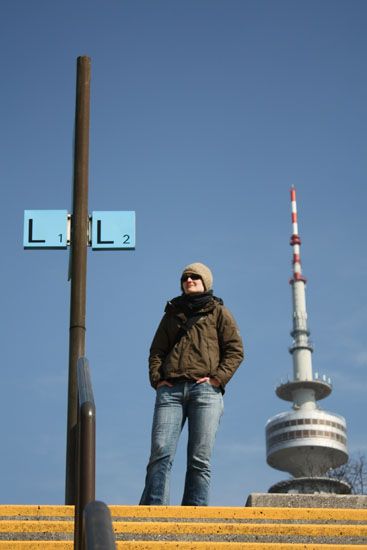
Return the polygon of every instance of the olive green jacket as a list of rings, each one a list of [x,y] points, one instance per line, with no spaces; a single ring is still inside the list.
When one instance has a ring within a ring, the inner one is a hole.
[[[204,315],[177,341],[180,328],[186,321],[187,317],[182,307],[180,307],[182,297],[178,297],[167,303],[164,315],[159,325],[151,345],[149,359],[149,372],[151,385],[155,388],[160,381],[169,379],[184,378],[195,380],[207,376],[215,377],[220,383],[223,390],[225,386],[238,368],[244,357],[242,340],[234,318],[221,300],[214,297],[200,312]]]

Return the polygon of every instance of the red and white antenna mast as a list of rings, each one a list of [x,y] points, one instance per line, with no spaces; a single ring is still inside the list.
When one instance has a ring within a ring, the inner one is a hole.
[[[290,243],[293,248],[293,276],[290,281],[292,288],[293,316],[293,329],[291,333],[294,340],[290,350],[293,357],[293,364],[294,380],[313,381],[312,364],[312,355],[313,349],[309,339],[310,334],[307,325],[306,297],[305,289],[306,279],[302,274],[300,252],[301,240],[299,236],[296,196],[296,190],[293,185],[290,191],[291,198],[292,232]],[[315,393],[308,388],[301,386],[293,395],[295,402],[295,406],[306,406],[311,409],[316,407]]]
[[[298,227],[297,202],[296,204],[296,190],[293,185],[290,191],[291,198],[292,226],[292,234],[291,238],[290,243],[293,248],[293,281],[302,280],[305,284],[307,280],[303,277],[301,268],[300,251],[301,240],[299,236]]]

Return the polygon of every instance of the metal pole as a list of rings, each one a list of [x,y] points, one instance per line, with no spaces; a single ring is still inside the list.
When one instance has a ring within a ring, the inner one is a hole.
[[[88,212],[88,169],[89,151],[90,85],[91,59],[85,56],[77,58],[77,77],[75,123],[73,207],[71,231],[71,284],[70,317],[68,401],[67,434],[65,504],[75,504],[76,486],[75,465],[78,399],[77,394],[77,380],[76,371],[78,358],[85,355],[86,281],[88,234],[89,217]]]

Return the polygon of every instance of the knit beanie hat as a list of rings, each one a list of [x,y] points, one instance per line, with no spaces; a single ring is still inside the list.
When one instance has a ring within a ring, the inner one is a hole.
[[[185,267],[183,271],[182,276],[191,274],[195,274],[200,276],[202,280],[204,285],[205,291],[208,291],[212,289],[213,281],[213,276],[210,269],[202,263],[196,262],[189,265]]]

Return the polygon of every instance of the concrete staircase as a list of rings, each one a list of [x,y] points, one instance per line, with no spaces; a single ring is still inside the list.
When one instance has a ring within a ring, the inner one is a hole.
[[[196,507],[110,506],[118,549],[125,550],[236,550],[263,549],[322,550],[367,548],[367,509],[240,507]],[[13,506],[1,505],[0,510],[0,550],[73,549],[73,520],[74,508],[70,506]]]

